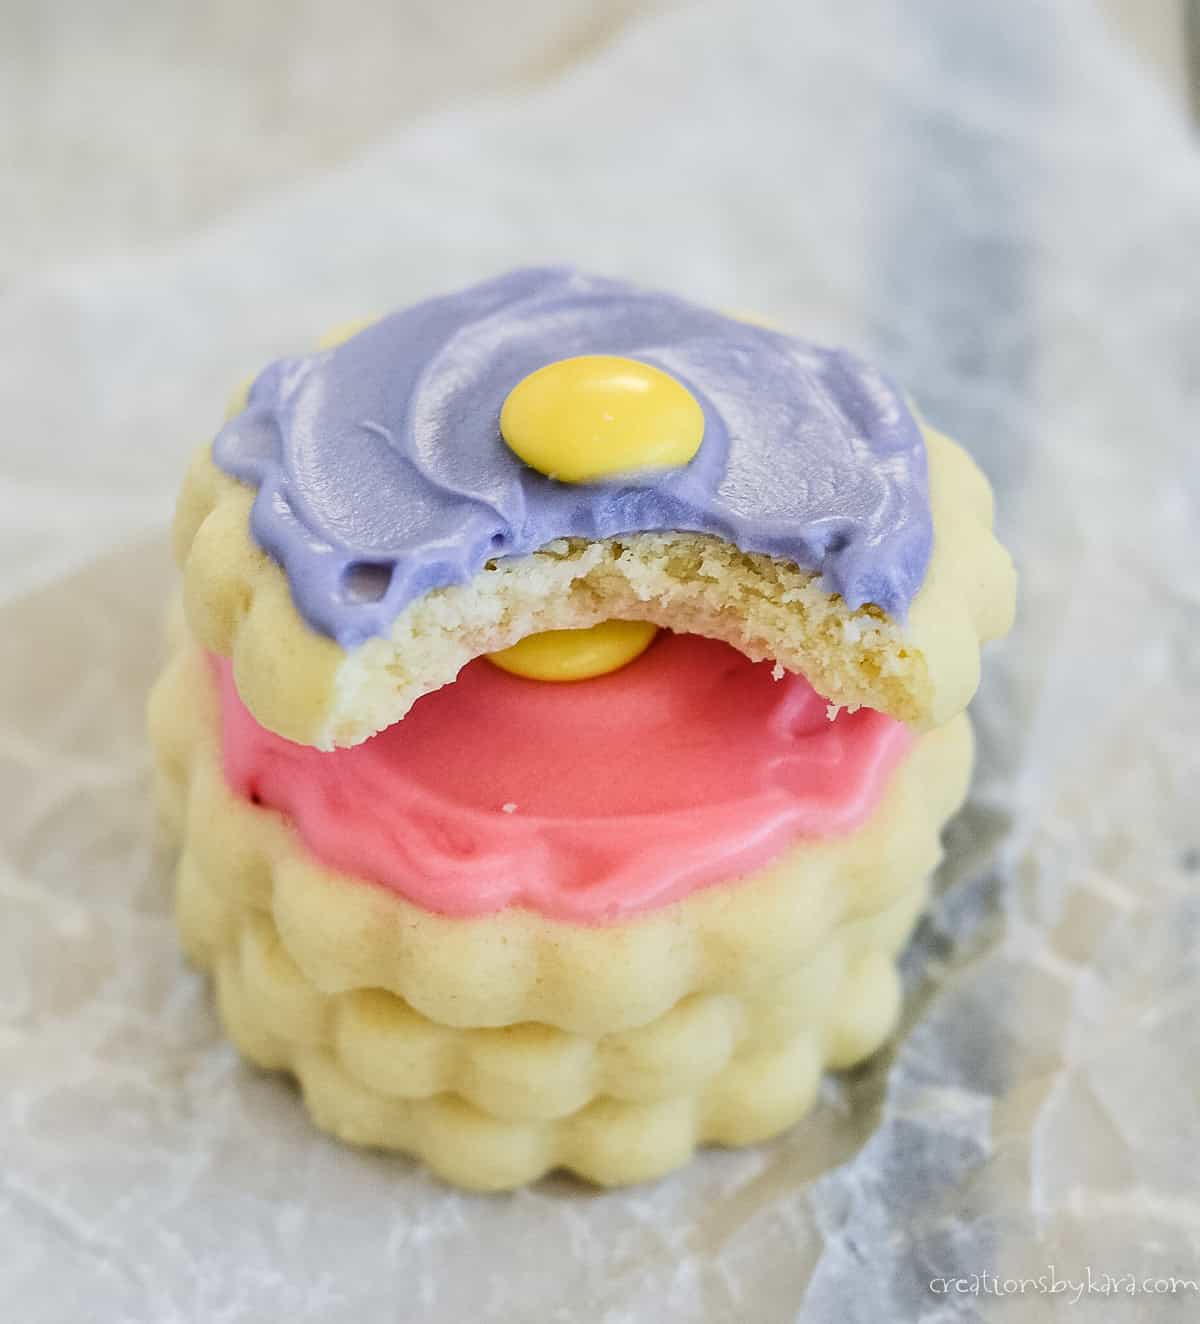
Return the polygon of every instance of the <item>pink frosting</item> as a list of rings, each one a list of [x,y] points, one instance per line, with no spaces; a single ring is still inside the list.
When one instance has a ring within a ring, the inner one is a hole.
[[[798,840],[851,832],[867,819],[912,739],[904,726],[870,709],[828,718],[825,701],[798,675],[774,679],[770,663],[753,663],[724,643],[665,632],[645,654],[621,671],[587,681],[559,685],[513,676],[480,659],[466,666],[454,683],[419,700],[403,721],[356,747],[325,753],[286,741],[257,725],[237,696],[227,660],[214,659],[221,682],[225,775],[236,794],[287,814],[312,853],[327,866],[387,886],[418,906],[446,915],[472,917],[519,905],[558,920],[596,925],[678,900],[701,888],[733,880],[760,868]]]

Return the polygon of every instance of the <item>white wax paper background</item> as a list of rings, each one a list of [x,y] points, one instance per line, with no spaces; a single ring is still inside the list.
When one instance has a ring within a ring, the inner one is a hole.
[[[77,266],[11,285],[0,298],[0,684],[0,1320],[27,1321],[725,1320],[1046,1319],[1185,1319],[1200,1308],[1194,1297],[937,1296],[928,1280],[958,1274],[1200,1276],[1200,1064],[1200,831],[1196,811],[1200,693],[1200,410],[1200,161],[1183,121],[1122,57],[1084,3],[849,0],[841,5],[713,0],[635,22],[614,44],[537,90],[451,109],[385,138],[359,159],[153,258]],[[982,755],[972,801],[952,829],[937,901],[906,962],[911,992],[906,1031],[891,1054],[828,1087],[816,1115],[781,1140],[744,1153],[711,1152],[656,1186],[598,1194],[558,1177],[510,1197],[451,1193],[401,1159],[353,1153],[312,1132],[289,1085],[243,1066],[219,1035],[205,983],[181,965],[171,927],[169,861],[152,836],[140,708],[158,660],[158,615],[170,578],[163,528],[187,452],[214,426],[231,383],[334,323],[528,261],[562,260],[663,285],[873,352],[907,383],[932,419],[969,442],[996,482],[1002,528],[1024,571],[1021,624],[991,657],[977,711]]]

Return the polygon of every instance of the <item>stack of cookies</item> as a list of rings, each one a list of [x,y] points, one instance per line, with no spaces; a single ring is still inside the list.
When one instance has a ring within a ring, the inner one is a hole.
[[[171,618],[171,658],[150,702],[164,817],[181,841],[177,913],[187,953],[214,977],[221,1017],[240,1050],[261,1066],[293,1072],[317,1124],[356,1144],[405,1150],[461,1186],[511,1188],[561,1166],[605,1185],[645,1180],[679,1165],[702,1143],[748,1144],[790,1127],[813,1103],[823,1069],[849,1067],[876,1050],[895,1024],[901,999],[894,963],[922,908],[943,825],[966,794],[972,742],[964,709],[978,683],[980,643],[1009,629],[1015,596],[1012,564],[991,533],[991,490],[964,451],[919,422],[899,391],[862,360],[654,292],[561,269],[528,269],[406,309],[264,369],[193,463],[180,498],[175,534],[184,590]]]

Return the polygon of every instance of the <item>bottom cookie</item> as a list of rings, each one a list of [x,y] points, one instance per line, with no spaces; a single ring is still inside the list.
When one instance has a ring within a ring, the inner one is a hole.
[[[213,968],[221,1020],[240,1051],[262,1067],[293,1072],[316,1124],[353,1144],[400,1150],[420,1158],[448,1182],[477,1189],[504,1189],[524,1184],[555,1168],[566,1168],[598,1184],[616,1185],[654,1178],[680,1165],[703,1143],[743,1145],[775,1135],[803,1117],[816,1097],[823,1069],[850,1067],[876,1051],[894,1027],[901,1003],[893,956],[906,940],[925,896],[917,886],[876,917],[845,924],[797,971],[739,995],[693,994],[649,1024],[594,1040],[535,1022],[500,1028],[465,1029],[432,1023],[394,995],[375,989],[325,996],[308,983],[284,950],[268,917],[248,914],[235,947],[218,955]]]
[[[263,1067],[294,1073],[316,1124],[350,1143],[405,1151],[454,1184],[479,1189],[514,1188],[558,1167],[605,1186],[653,1179],[685,1162],[699,1144],[743,1145],[778,1134],[810,1110],[824,1069],[850,1067],[877,1049],[894,1027],[901,1001],[894,961],[919,915],[938,850],[937,831],[964,795],[971,743],[965,718],[923,739],[900,770],[873,823],[835,848],[803,847],[780,869],[610,929],[550,924],[526,913],[469,921],[416,916],[402,898],[370,884],[319,869],[285,818],[234,797],[220,774],[215,695],[203,658],[181,637],[179,654],[157,689],[150,712],[166,815],[184,840],[177,889],[181,932],[190,955],[215,977],[220,1018],[243,1054]],[[498,961],[511,940],[519,969],[505,973],[518,1014],[501,1014],[481,996],[479,965],[454,959],[461,943]],[[606,1003],[606,952],[644,964]],[[422,968],[402,945],[384,952],[382,934],[421,933],[421,956],[442,945]],[[554,958],[579,996],[546,999]],[[522,954],[536,953],[547,980],[526,980]],[[458,968],[462,1000],[445,973]],[[339,933],[333,921],[358,916]],[[679,968],[667,983],[668,956]],[[652,1002],[633,996],[644,985]]]

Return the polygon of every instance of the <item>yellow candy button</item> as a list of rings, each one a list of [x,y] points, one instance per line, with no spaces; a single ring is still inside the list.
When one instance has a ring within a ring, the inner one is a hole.
[[[564,482],[581,483],[641,470],[679,467],[691,460],[701,444],[705,420],[699,403],[681,383],[656,367],[623,357],[588,354],[551,363],[522,379],[508,395],[501,410],[500,429],[505,442],[524,462],[541,473]]]
[[[620,620],[608,620],[589,628],[546,631],[528,636],[509,648],[489,655],[489,660],[502,669],[518,676],[544,681],[565,682],[581,680],[617,671],[632,661],[647,649],[657,633],[657,627],[647,622]]]

